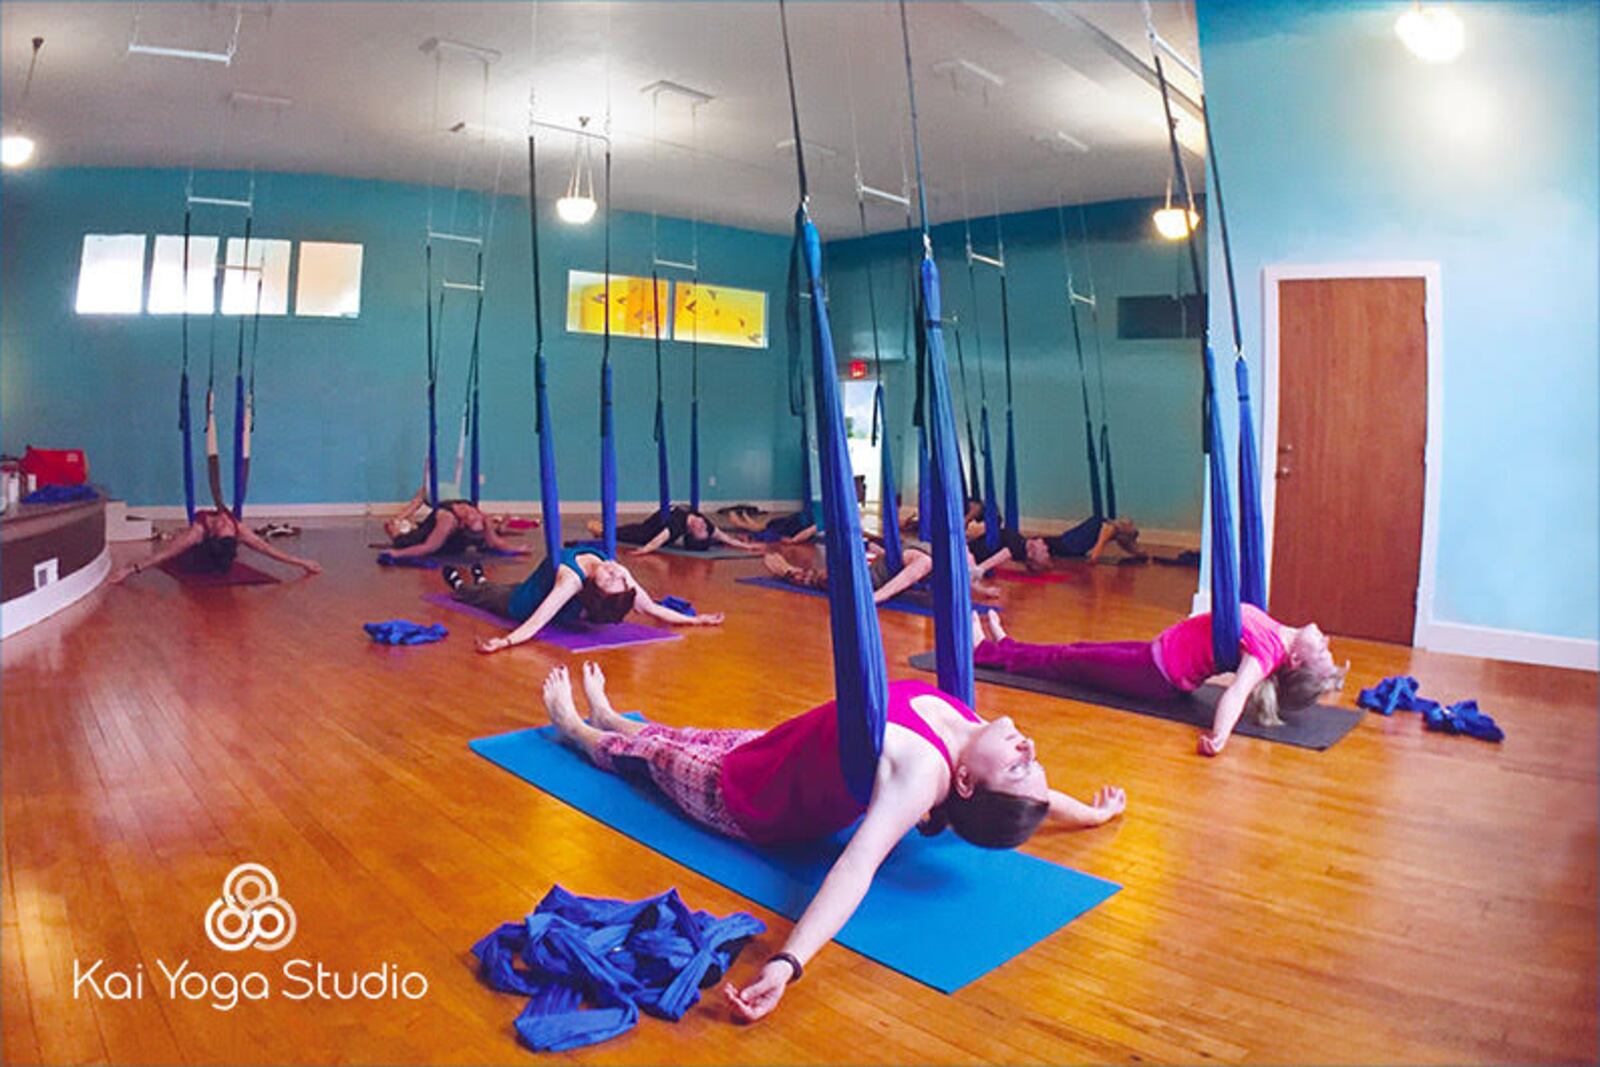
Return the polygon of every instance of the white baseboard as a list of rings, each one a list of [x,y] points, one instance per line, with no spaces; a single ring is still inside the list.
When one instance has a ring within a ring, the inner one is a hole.
[[[0,606],[0,638],[8,637],[59,612],[87,595],[100,585],[111,569],[110,551],[108,546],[90,563],[60,580],[8,601]]]
[[[1429,651],[1524,663],[1591,671],[1600,670],[1600,641],[1557,636],[1456,623],[1434,621],[1418,628],[1418,647]]]

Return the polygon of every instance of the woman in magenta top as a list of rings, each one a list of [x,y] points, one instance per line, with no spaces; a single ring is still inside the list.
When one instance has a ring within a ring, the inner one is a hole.
[[[837,933],[863,899],[882,860],[913,826],[930,835],[948,827],[982,847],[1011,848],[1025,841],[1047,816],[1073,829],[1100,825],[1124,810],[1123,790],[1103,786],[1087,804],[1049,788],[1031,742],[1006,716],[986,722],[960,702],[919,680],[889,683],[888,723],[869,804],[855,800],[843,777],[838,752],[836,706],[830,701],[768,730],[675,728],[623,718],[611,707],[599,666],[586,662],[582,681],[590,712],[587,723],[577,711],[566,667],[555,667],[544,684],[545,706],[560,734],[603,769],[621,774],[645,774],[692,819],[726,835],[764,845],[824,838],[862,820],[782,948],[742,990],[725,984],[724,992],[737,1015],[752,1021],[771,1012],[804,965]]]
[[[1145,700],[1180,699],[1219,673],[1212,648],[1211,615],[1203,612],[1166,629],[1152,641],[1084,642],[1062,645],[1027,644],[1008,637],[997,617],[988,616],[988,637],[974,645],[974,665],[1020,675],[1058,680]],[[1198,750],[1209,757],[1221,752],[1246,709],[1263,725],[1280,725],[1279,709],[1295,710],[1312,705],[1322,693],[1341,688],[1348,667],[1335,667],[1326,637],[1314,623],[1290,628],[1249,603],[1241,607],[1240,663],[1217,705],[1211,731],[1199,737]]]

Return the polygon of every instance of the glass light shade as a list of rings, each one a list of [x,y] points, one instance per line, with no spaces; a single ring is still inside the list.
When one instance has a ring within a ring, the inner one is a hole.
[[[21,134],[8,134],[0,138],[0,165],[7,167],[18,167],[24,165],[33,157],[35,150],[35,142],[30,138]]]
[[[585,224],[592,220],[597,210],[597,202],[590,196],[563,196],[556,201],[557,216],[566,223],[578,225]]]
[[[1158,233],[1165,239],[1174,241],[1186,238],[1201,221],[1198,213],[1178,207],[1165,207],[1155,211],[1152,217]]]

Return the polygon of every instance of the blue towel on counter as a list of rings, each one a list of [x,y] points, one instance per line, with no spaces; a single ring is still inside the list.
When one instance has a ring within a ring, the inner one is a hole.
[[[506,923],[480,940],[472,949],[480,961],[480,974],[493,989],[527,995],[530,1001],[514,1023],[521,1040],[535,1051],[559,1051],[597,1043],[629,1031],[637,1023],[639,1010],[674,1022],[699,1000],[699,990],[720,981],[752,936],[765,931],[763,922],[743,911],[720,919],[708,913],[689,910],[675,890],[634,902],[576,896],[557,884],[521,923]]]
[[[52,485],[42,486],[21,499],[22,504],[54,504],[76,502],[96,499],[98,495],[95,489],[84,483],[76,486]]]
[[[402,619],[396,619],[383,622],[365,623],[363,628],[374,642],[391,645],[415,645],[431,643],[443,640],[449,632],[442,624],[425,625]]]

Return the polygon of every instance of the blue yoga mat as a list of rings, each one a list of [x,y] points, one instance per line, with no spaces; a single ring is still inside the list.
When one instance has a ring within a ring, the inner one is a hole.
[[[879,610],[895,611],[933,618],[931,594],[925,589],[914,588],[878,605]],[[826,599],[827,592],[794,584],[773,576],[755,576],[735,579],[736,583],[749,585],[812,596]],[[974,602],[973,609],[980,613],[999,611],[996,606]]]
[[[913,830],[886,859],[861,906],[836,938],[839,943],[907,976],[949,994],[1024,951],[1118,891],[1115,884],[1019,852],[984,850],[960,840],[952,831],[926,838]],[[617,779],[559,741],[552,726],[474,740],[469,747],[478,754],[620,832],[757,903],[793,919],[800,915],[848,838],[849,829],[824,842],[770,851],[719,835],[692,822],[656,790]]]

